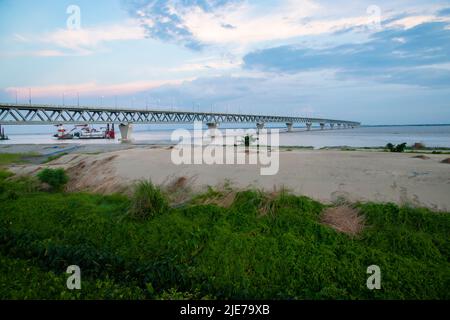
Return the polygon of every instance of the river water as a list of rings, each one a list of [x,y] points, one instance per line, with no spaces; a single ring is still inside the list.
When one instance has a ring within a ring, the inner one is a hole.
[[[352,129],[346,129],[322,130],[315,128],[309,132],[302,128],[294,128],[294,131],[288,133],[285,128],[280,128],[279,142],[281,146],[311,146],[316,148],[341,146],[360,147],[373,147],[384,146],[389,142],[395,144],[406,142],[409,145],[418,142],[422,143],[428,147],[450,147],[450,125],[440,125],[438,126],[381,126],[363,127]],[[64,143],[91,144],[114,144],[119,143],[120,134],[117,129],[117,140],[69,140],[59,141],[51,135],[57,131],[54,126],[42,126],[36,127],[28,126],[24,127],[12,126],[6,126],[5,131],[9,136],[10,140],[4,141],[0,141],[0,144],[60,144]],[[134,142],[140,144],[172,144],[171,137],[174,128],[159,126],[153,129],[148,126],[135,126],[133,134]]]

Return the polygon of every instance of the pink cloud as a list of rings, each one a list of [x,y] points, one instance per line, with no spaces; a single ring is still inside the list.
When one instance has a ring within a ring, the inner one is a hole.
[[[165,85],[175,85],[180,84],[184,81],[193,79],[179,79],[177,80],[164,80],[144,81],[140,81],[116,84],[98,84],[95,82],[89,82],[77,84],[71,84],[67,85],[63,84],[50,85],[46,86],[22,87],[9,87],[5,89],[7,93],[13,96],[17,92],[27,92],[31,88],[33,97],[43,98],[54,97],[60,97],[63,93],[68,94],[74,94],[78,93],[84,96],[110,96],[130,94],[152,89]]]

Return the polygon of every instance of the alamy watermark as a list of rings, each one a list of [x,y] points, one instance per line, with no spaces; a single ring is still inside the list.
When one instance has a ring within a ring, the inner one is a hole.
[[[371,5],[366,9],[366,13],[369,15],[368,18],[367,24],[369,29],[376,31],[378,31],[382,29],[381,22],[382,18],[381,17],[381,12],[382,12],[380,7],[376,5]]]
[[[66,272],[68,274],[70,274],[66,282],[66,285],[69,290],[80,290],[81,288],[81,270],[79,266],[75,265],[71,265],[67,267]]]
[[[212,129],[204,130],[201,122],[195,122],[193,132],[183,129],[174,130],[171,136],[171,141],[177,143],[172,150],[171,157],[172,162],[176,165],[186,164],[221,165],[259,165],[261,175],[274,175],[278,173],[279,167],[279,129],[224,129],[223,132],[218,130],[214,125]],[[244,142],[247,138],[247,144]]]
[[[66,12],[69,16],[66,21],[67,29],[72,30],[80,30],[81,28],[81,10],[79,6],[75,5],[69,5],[66,10]]]
[[[371,274],[368,278],[366,284],[368,289],[371,290],[377,289],[377,290],[381,289],[381,270],[379,266],[375,265],[372,265],[367,268],[367,274]]]

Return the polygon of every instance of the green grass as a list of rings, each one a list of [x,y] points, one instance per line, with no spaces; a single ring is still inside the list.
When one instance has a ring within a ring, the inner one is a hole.
[[[30,158],[39,157],[40,157],[40,155],[36,153],[31,152],[29,153],[0,153],[0,167],[5,166],[7,166],[13,164],[21,164],[28,163]]]
[[[117,283],[110,279],[89,279],[81,275],[81,281],[82,285],[80,290],[68,290],[66,283],[69,275],[63,272],[55,273],[52,271],[47,271],[39,267],[39,261],[11,258],[0,254],[0,298],[3,300],[12,300],[16,299],[31,300],[61,299],[68,300],[96,300],[100,299],[111,300],[124,300],[153,299],[176,300],[199,299],[198,292],[190,293],[180,292],[175,289],[164,291],[160,295],[156,295],[154,290],[150,285],[146,288],[141,288],[132,284],[125,285]]]
[[[50,156],[45,160],[42,162],[43,164],[48,163],[52,161],[56,160],[62,157],[63,156],[68,154],[67,152],[63,152],[52,156]]]
[[[46,168],[42,170],[37,174],[37,178],[43,183],[47,184],[50,188],[51,190],[56,191],[61,191],[67,183],[69,180],[69,178],[66,173],[64,169],[61,168],[55,169]]]
[[[163,214],[169,211],[169,205],[167,200],[162,191],[157,187],[153,185],[152,181],[140,181],[135,184],[134,189],[131,205],[128,211],[129,216],[135,219],[140,220],[146,220],[155,216]]]
[[[81,290],[71,290],[67,289],[66,283],[68,275],[62,271],[57,273],[43,270],[37,266],[39,262],[28,260],[12,258],[0,255],[0,298],[3,299],[71,299],[141,299],[145,298],[148,292],[136,286],[125,286],[116,284],[113,280],[107,279],[95,280],[82,278],[82,286]]]
[[[42,158],[43,156],[37,153],[31,152],[27,153],[0,153],[0,167],[2,166],[6,166],[14,164],[23,164],[30,163],[31,158]],[[68,154],[69,153],[63,152],[56,155],[50,156],[46,158],[46,159],[42,161],[43,164],[48,163]]]
[[[312,146],[280,146],[279,149],[281,150],[292,149],[290,150],[288,151],[297,150],[312,150],[315,148]]]
[[[388,204],[359,204],[358,208],[365,216],[368,227],[358,238],[350,237],[321,224],[318,219],[325,206],[308,198],[282,193],[275,197],[270,197],[261,192],[251,190],[238,193],[231,207],[227,208],[195,202],[142,220],[131,218],[128,213],[133,201],[122,195],[99,195],[83,193],[44,193],[0,175],[1,190],[0,231],[1,264],[0,297],[18,298],[37,297],[61,299],[72,298],[61,286],[68,265],[79,265],[87,282],[78,298],[113,298],[188,299],[192,298],[249,299],[450,299],[450,264],[450,217],[448,213],[440,213]],[[367,290],[367,267],[373,264],[380,266],[382,274],[381,290]],[[31,268],[34,281],[27,279],[26,268]],[[97,283],[107,283],[105,290],[97,288]],[[214,190],[209,190],[207,196],[219,196]],[[47,291],[47,283],[57,289]],[[42,285],[34,284],[41,279]]]

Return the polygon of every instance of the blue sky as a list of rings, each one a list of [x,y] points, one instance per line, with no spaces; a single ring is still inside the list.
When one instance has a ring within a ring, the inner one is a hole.
[[[286,0],[130,0],[62,1],[0,0],[0,102],[28,101],[30,88],[33,102],[76,104],[79,95],[81,104],[183,109],[188,110],[300,115],[357,120],[369,124],[450,123],[450,2],[423,0],[376,1]],[[67,9],[71,4],[80,8],[80,29],[72,30],[67,25],[67,20],[72,18]]]

